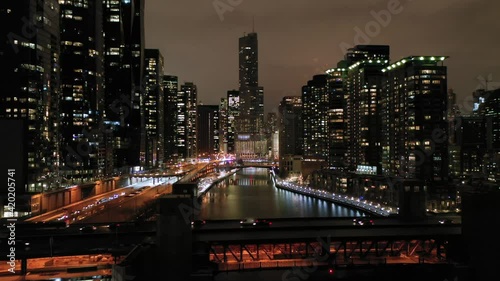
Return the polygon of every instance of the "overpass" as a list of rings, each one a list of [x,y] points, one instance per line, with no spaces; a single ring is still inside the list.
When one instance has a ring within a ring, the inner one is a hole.
[[[422,239],[460,237],[461,233],[461,223],[441,225],[432,219],[426,222],[404,223],[398,223],[398,219],[374,219],[377,224],[366,226],[353,225],[350,218],[331,219],[327,218],[315,219],[314,223],[306,224],[307,219],[301,218],[297,219],[273,219],[273,224],[268,227],[241,227],[239,221],[233,220],[226,220],[208,221],[206,225],[192,229],[188,222],[184,224],[192,235],[193,242],[221,244],[264,243],[283,243],[307,241],[313,241],[320,237],[332,237],[336,239],[351,239],[355,240],[364,239]],[[77,230],[81,227],[88,224],[75,224],[70,227],[61,229],[47,229],[42,226],[32,231],[25,231],[19,230],[15,238],[32,244],[30,254],[38,253],[42,256],[49,253],[44,251],[45,246],[38,249],[32,245],[42,241],[47,242],[51,237],[54,245],[67,243],[72,246],[63,249],[69,251],[73,249],[85,251],[91,249],[98,248],[102,244],[136,244],[142,240],[155,236],[157,229],[157,221],[140,223],[122,223],[123,227],[115,231],[101,230],[94,233],[82,233]],[[7,234],[4,230],[0,239],[7,240]],[[92,224],[99,227],[106,227],[105,223]],[[85,254],[85,252],[77,252],[77,254]]]
[[[268,268],[294,264],[319,255],[328,257],[325,261],[338,264],[347,261],[362,260],[374,263],[381,260],[393,259],[393,263],[409,263],[408,257],[413,257],[418,260],[426,258],[427,262],[447,262],[448,253],[453,251],[461,237],[461,224],[441,225],[431,221],[427,222],[398,224],[396,220],[381,220],[378,224],[371,226],[362,226],[352,225],[351,219],[323,219],[306,225],[305,219],[275,219],[271,227],[241,227],[238,221],[210,221],[200,228],[192,229],[190,225],[183,222],[180,226],[187,240],[179,240],[174,243],[183,243],[186,251],[190,249],[204,260],[217,264],[218,270],[224,271],[250,269],[252,264],[258,263]],[[162,234],[157,232],[157,222],[149,222],[137,226],[99,233],[81,233],[74,227],[55,231],[45,230],[29,232],[18,232],[16,238],[17,245],[24,245],[16,248],[16,258],[22,260],[56,256],[107,254],[122,256],[138,245],[158,244]],[[3,260],[9,254],[6,247],[2,247],[0,254]],[[24,247],[25,243],[29,243],[29,247]],[[5,243],[6,235],[1,242]]]

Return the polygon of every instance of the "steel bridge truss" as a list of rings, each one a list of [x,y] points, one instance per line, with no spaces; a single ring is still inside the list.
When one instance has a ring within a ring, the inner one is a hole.
[[[417,257],[423,259],[441,261],[447,261],[446,250],[447,241],[436,239],[396,239],[374,240],[346,240],[332,241],[325,238],[317,241],[278,243],[254,244],[249,244],[210,243],[210,260],[217,263],[227,263],[235,262],[240,263],[262,261],[313,259],[327,260],[331,261],[357,259],[377,259],[391,257]]]

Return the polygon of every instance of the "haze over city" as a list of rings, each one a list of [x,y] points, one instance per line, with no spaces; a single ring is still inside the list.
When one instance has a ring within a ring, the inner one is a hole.
[[[449,68],[448,86],[457,92],[459,105],[465,98],[469,99],[476,87],[483,87],[485,83],[476,77],[481,76],[500,86],[500,73],[498,69],[500,38],[496,35],[500,27],[500,22],[495,18],[500,7],[500,2],[483,0],[445,0],[439,1],[423,0],[415,1],[403,0],[399,1],[379,0],[361,1],[297,0],[293,1],[281,0],[276,1],[254,0],[232,1],[239,4],[222,13],[222,20],[214,6],[217,1],[177,0],[173,1],[149,0],[146,4],[145,28],[147,47],[160,49],[165,58],[165,69],[167,73],[179,76],[179,81],[192,81],[198,85],[199,100],[206,104],[217,104],[229,89],[238,89],[238,38],[252,31],[252,17],[255,17],[255,30],[259,35],[259,83],[265,87],[265,112],[276,112],[280,100],[287,95],[300,95],[301,88],[313,75],[322,73],[344,57],[340,46],[342,42],[353,45],[357,27],[363,31],[368,23],[375,20],[372,12],[387,11],[389,2],[399,3],[400,13],[392,15],[386,27],[382,26],[377,36],[369,37],[369,44],[391,45],[391,61],[396,61],[407,55],[424,55],[429,54],[450,56],[446,63]],[[464,108],[470,108],[470,102],[465,102]],[[230,1],[220,0],[223,4]]]

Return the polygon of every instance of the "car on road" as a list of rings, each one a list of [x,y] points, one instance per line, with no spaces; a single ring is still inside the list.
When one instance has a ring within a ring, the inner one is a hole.
[[[454,222],[453,220],[449,219],[441,219],[443,220],[439,220],[439,224],[453,224]]]
[[[366,218],[358,218],[360,219],[354,219],[353,221],[355,226],[356,225],[374,225],[374,221],[372,219]]]
[[[91,225],[88,225],[84,226],[79,229],[81,231],[79,232],[86,233],[92,233],[97,229],[96,226]]]
[[[206,221],[204,220],[195,220],[191,222],[191,226],[194,228],[200,227],[206,224]]]
[[[272,225],[272,222],[268,220],[264,219],[258,219],[248,218],[240,221],[240,226],[244,227],[247,226],[268,226]]]
[[[107,225],[108,229],[112,230],[116,230],[119,226],[120,228],[120,223],[111,223]]]

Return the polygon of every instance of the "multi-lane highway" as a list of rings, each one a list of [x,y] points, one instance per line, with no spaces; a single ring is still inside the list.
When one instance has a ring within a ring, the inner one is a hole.
[[[157,179],[150,178],[132,185],[122,188],[103,194],[95,196],[47,213],[27,219],[26,222],[40,222],[61,221],[69,224],[77,222],[88,221],[91,217],[103,212],[105,209],[109,209],[110,206],[118,205],[128,200],[132,197],[138,195],[135,192],[139,190],[145,190],[154,185],[169,184],[173,183],[178,178],[174,177],[173,178]]]

